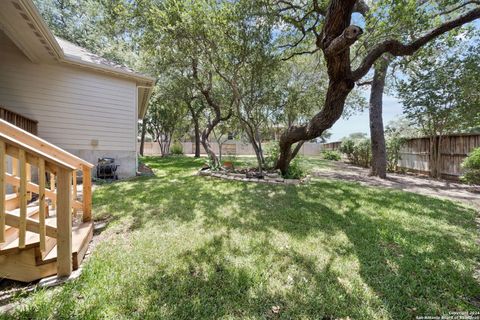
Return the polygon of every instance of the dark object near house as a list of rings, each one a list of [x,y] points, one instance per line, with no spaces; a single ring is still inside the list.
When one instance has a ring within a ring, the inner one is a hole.
[[[113,179],[118,180],[118,176],[116,172],[119,166],[119,165],[115,164],[115,159],[113,158],[100,158],[98,159],[97,170],[97,178],[102,179]]]

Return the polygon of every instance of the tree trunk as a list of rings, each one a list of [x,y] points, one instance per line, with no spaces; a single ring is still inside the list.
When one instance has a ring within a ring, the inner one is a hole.
[[[437,135],[430,137],[430,176],[434,178],[441,178],[441,150],[442,136],[440,133],[437,137]]]
[[[195,139],[195,158],[199,158],[200,156],[200,145],[201,141],[200,134],[199,121],[198,116],[193,119],[194,123]]]
[[[222,147],[223,143],[219,142],[219,140],[217,140],[217,143],[219,147],[219,160],[221,164],[222,162]]]
[[[261,144],[260,133],[259,135],[258,129],[255,129],[248,123],[243,119],[242,120],[243,125],[246,133],[254,151],[256,156],[258,167],[260,177],[261,176],[263,176],[263,172],[264,164],[265,164],[263,152]]]
[[[199,159],[200,155],[200,150],[201,138],[199,124],[199,115],[201,111],[196,112],[194,107],[192,106],[192,102],[191,100],[187,103],[189,103],[188,108],[189,108],[194,126],[194,136],[195,142],[194,140],[195,146],[194,157]]]
[[[316,33],[316,48],[323,51],[327,67],[329,82],[325,100],[320,105],[321,109],[306,125],[289,127],[282,135],[279,143],[280,153],[277,163],[277,168],[285,174],[293,157],[292,152],[292,144],[303,140],[307,141],[320,136],[336,122],[342,114],[347,97],[354,87],[355,83],[364,77],[378,58],[387,53],[397,56],[405,56],[412,55],[426,44],[443,34],[466,23],[470,22],[480,17],[480,8],[474,8],[452,20],[446,21],[423,35],[406,44],[392,39],[375,43],[357,68],[353,71],[350,61],[350,48],[358,39],[363,32],[361,28],[351,25],[352,13],[359,8],[363,11],[367,10],[366,6],[356,5],[358,0],[330,0],[324,18],[322,30]]]
[[[436,179],[437,175],[437,166],[436,162],[437,158],[437,140],[435,135],[432,136],[431,135],[429,139],[430,143],[430,154],[429,158],[430,176]]]
[[[251,143],[255,153],[257,160],[258,167],[260,176],[263,176],[263,169],[264,163],[262,159],[263,157],[261,149],[260,149],[259,145],[255,139],[251,139]]]
[[[442,150],[442,145],[443,135],[441,134],[440,133],[438,137],[437,154],[437,159],[436,163],[437,167],[437,177],[440,178],[442,177],[441,158]]]
[[[280,153],[276,168],[281,170],[282,174],[286,174],[289,165],[291,161],[295,156],[292,152],[292,145],[298,142],[310,140],[322,135],[321,134],[326,130],[330,128],[342,115],[346,98],[353,88],[355,83],[348,79],[344,79],[340,80],[330,80],[329,86],[327,92],[324,108],[310,120],[308,124],[303,126],[292,126],[285,131],[281,136],[279,144],[280,148]]]
[[[146,129],[145,118],[142,123],[142,129],[141,136],[140,149],[139,151],[141,156],[145,155],[144,154],[144,145],[146,133]]]
[[[256,129],[256,139],[258,146],[260,158],[261,164],[262,162],[262,168],[265,164],[265,159],[262,144],[262,140],[261,135],[257,127]]]
[[[383,95],[385,84],[386,76],[389,64],[389,58],[383,57],[374,65],[374,76],[371,88],[370,99],[370,107],[369,111],[372,159],[371,174],[373,176],[377,176],[383,179],[386,179],[387,159],[382,111],[383,105]]]
[[[217,169],[220,165],[220,164],[219,160],[210,144],[209,139],[209,135],[211,131],[212,130],[206,129],[202,132],[202,139],[201,141],[204,148],[209,158],[212,162],[212,166]]]

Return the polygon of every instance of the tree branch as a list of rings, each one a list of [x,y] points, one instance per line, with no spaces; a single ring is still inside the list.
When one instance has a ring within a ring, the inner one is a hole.
[[[367,3],[363,0],[358,0],[355,5],[353,9],[354,12],[357,12],[363,15],[364,16],[368,13],[370,9]]]
[[[387,40],[382,42],[375,47],[366,55],[361,64],[356,70],[352,72],[351,80],[357,81],[367,74],[373,64],[381,55],[387,52],[395,56],[405,56],[413,54],[425,44],[443,34],[455,28],[471,22],[480,17],[480,6],[455,19],[446,22],[413,41],[407,44],[404,44],[396,40]]]
[[[309,54],[313,54],[321,49],[317,48],[314,48],[316,49],[308,51],[295,52],[288,56],[289,57],[283,58],[280,60],[285,61],[289,60],[294,57],[300,55]]]
[[[480,5],[480,1],[472,0],[471,1],[467,1],[451,9],[441,12],[440,15],[445,15],[453,12],[466,6],[471,4],[475,4]]]
[[[367,80],[369,81],[357,82],[356,84],[358,87],[363,86],[371,85],[373,82],[373,80]]]
[[[341,35],[334,39],[328,46],[324,51],[326,55],[335,55],[341,52],[355,43],[358,39],[363,33],[363,30],[357,26],[351,25],[344,30]]]

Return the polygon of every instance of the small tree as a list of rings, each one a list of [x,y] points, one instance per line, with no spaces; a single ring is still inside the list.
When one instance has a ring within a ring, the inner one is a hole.
[[[402,117],[396,120],[390,121],[388,125],[385,127],[386,149],[387,170],[393,172],[398,170],[398,163],[400,159],[400,153],[401,148],[405,143],[407,138],[413,138],[419,136],[419,130],[411,125],[408,120]]]
[[[224,123],[221,123],[212,130],[212,134],[214,138],[217,143],[219,150],[219,161],[222,162],[222,157],[223,153],[222,150],[223,144],[225,144],[228,140],[229,130],[228,126]]]
[[[176,130],[183,130],[184,128],[183,122],[184,122],[186,111],[184,100],[180,99],[174,99],[171,95],[175,96],[174,86],[170,86],[171,82],[163,86],[157,85],[155,88],[150,101],[150,105],[144,121],[147,131],[160,146],[161,154],[164,157],[170,155],[170,146]]]
[[[423,133],[429,137],[430,143],[430,173],[432,177],[441,177],[440,167],[441,148],[444,135],[448,133],[457,132],[480,123],[480,109],[477,102],[471,101],[470,94],[465,94],[465,77],[470,76],[461,71],[464,67],[464,61],[461,57],[455,56],[437,61],[427,58],[423,59],[419,66],[413,67],[408,79],[401,81],[398,90],[398,94],[404,105],[404,113],[411,123],[419,127]]]

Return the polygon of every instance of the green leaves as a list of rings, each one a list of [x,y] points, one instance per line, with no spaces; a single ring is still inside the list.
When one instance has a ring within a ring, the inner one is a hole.
[[[398,94],[404,105],[404,113],[411,122],[421,127],[424,134],[432,135],[443,134],[450,132],[458,132],[480,124],[480,108],[478,90],[473,88],[477,86],[471,80],[480,76],[480,70],[474,61],[478,61],[478,53],[471,53],[466,57],[459,54],[451,56],[440,56],[436,60],[431,57],[423,57],[418,64],[410,64],[409,79],[400,81],[398,89]]]

